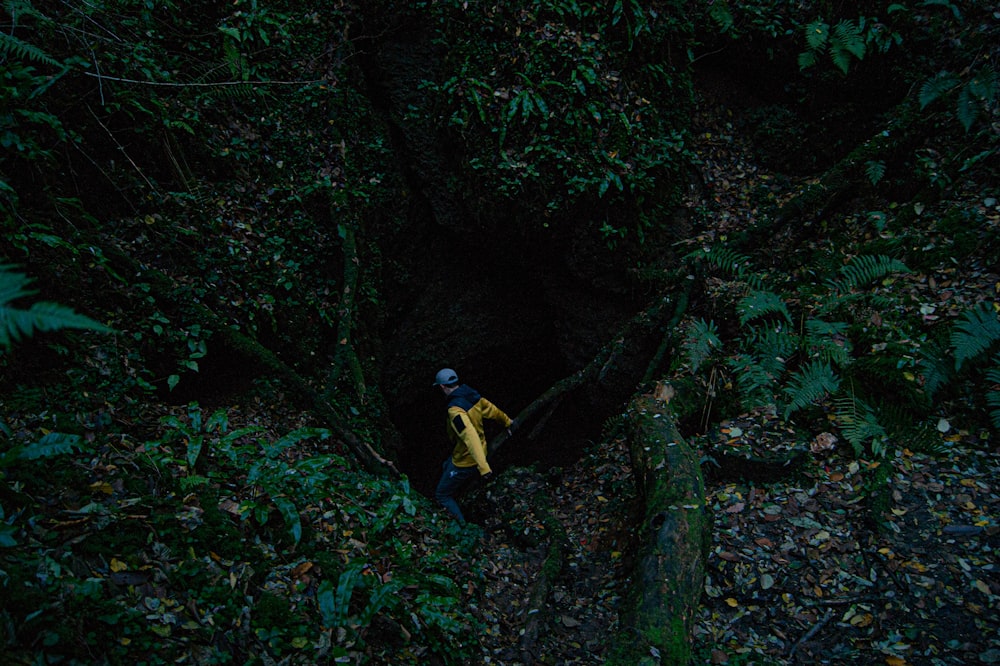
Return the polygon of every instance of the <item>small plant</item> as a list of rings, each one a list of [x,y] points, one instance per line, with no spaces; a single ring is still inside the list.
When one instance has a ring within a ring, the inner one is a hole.
[[[33,281],[22,273],[16,272],[12,266],[0,264],[0,349],[7,350],[15,343],[38,332],[54,331],[69,328],[110,333],[111,329],[83,315],[77,313],[71,308],[56,303],[43,301],[36,302],[26,309],[16,307],[11,303],[38,293],[26,288]]]

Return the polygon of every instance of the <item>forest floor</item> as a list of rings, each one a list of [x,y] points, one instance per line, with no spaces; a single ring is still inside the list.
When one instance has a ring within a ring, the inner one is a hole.
[[[848,444],[820,447],[796,473],[767,483],[708,478],[705,498],[715,526],[702,604],[694,624],[694,664],[1000,664],[1000,464],[994,444],[941,420],[934,435],[940,440],[933,455],[902,446],[888,459],[860,460]],[[618,609],[629,584],[629,548],[636,498],[625,444],[615,441],[589,453],[572,467],[543,475],[524,470],[507,470],[485,495],[472,495],[473,510],[484,516],[482,544],[488,562],[479,615],[487,629],[480,642],[486,664],[603,664],[605,646],[619,631]],[[701,232],[720,237],[754,216],[749,191],[770,179],[735,137],[732,110],[716,102],[703,107],[699,139],[709,191],[728,213],[716,217],[719,227]],[[968,290],[992,291],[997,279],[987,258],[960,275],[950,266],[939,276],[912,276],[915,302],[931,302],[943,313],[975,297]],[[716,430],[690,439],[697,448],[711,443],[765,449],[787,445],[796,436],[766,410],[724,421]],[[550,589],[545,588],[551,530],[539,507],[545,507],[564,529],[559,570]],[[814,442],[832,442],[817,430]]]

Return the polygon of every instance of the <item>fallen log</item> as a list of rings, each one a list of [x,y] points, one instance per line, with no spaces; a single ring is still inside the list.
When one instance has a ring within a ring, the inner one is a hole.
[[[632,400],[626,412],[631,459],[639,497],[644,506],[643,518],[636,531],[636,563],[623,614],[623,628],[611,650],[611,664],[646,664],[687,665],[691,657],[691,630],[704,585],[705,563],[710,543],[711,522],[706,510],[704,486],[698,455],[683,439],[671,414],[667,401],[651,395],[641,395]],[[660,388],[655,395],[665,396],[671,393]]]

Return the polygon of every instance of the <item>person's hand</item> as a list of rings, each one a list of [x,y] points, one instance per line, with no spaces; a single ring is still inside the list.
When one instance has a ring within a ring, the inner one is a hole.
[[[494,475],[492,471],[485,473],[482,477],[483,482],[488,483],[493,479]]]

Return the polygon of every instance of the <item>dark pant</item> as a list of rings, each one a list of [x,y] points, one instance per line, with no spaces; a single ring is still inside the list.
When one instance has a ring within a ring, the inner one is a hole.
[[[443,472],[435,492],[435,499],[461,522],[466,522],[459,506],[453,497],[468,480],[479,474],[477,466],[467,467],[456,467],[449,457],[442,465]]]

